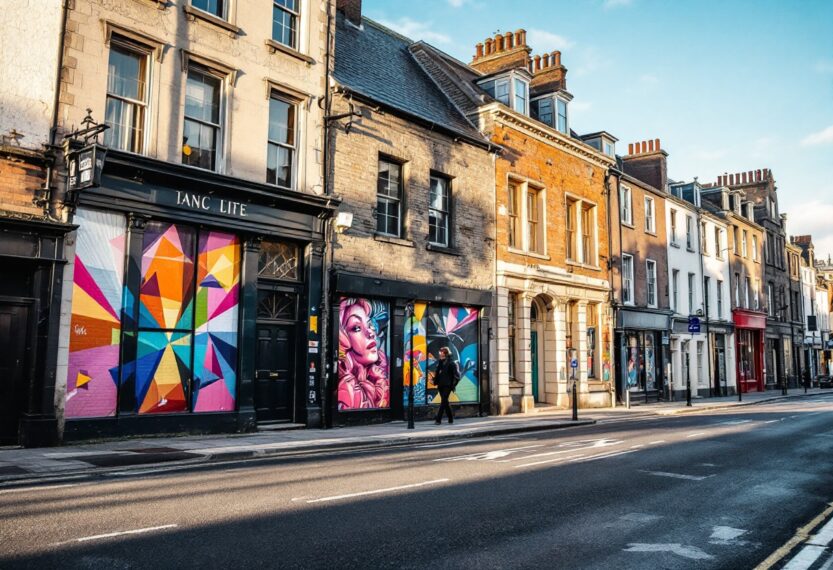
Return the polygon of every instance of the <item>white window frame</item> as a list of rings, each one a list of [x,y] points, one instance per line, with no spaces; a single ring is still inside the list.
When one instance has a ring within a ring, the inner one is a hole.
[[[711,280],[710,276],[704,276],[703,281],[703,309],[707,318],[709,318],[710,309],[709,306],[709,297],[711,286]]]
[[[758,240],[757,235],[752,234],[752,257],[753,261],[757,261],[759,260],[758,251]]]
[[[377,203],[374,207],[375,217],[374,215],[375,227],[374,232],[379,235],[390,236],[398,238],[402,237],[404,210],[403,205],[405,190],[405,164],[385,155],[379,155],[377,158],[377,182],[376,199]],[[380,171],[380,164],[382,162],[399,167],[399,183],[397,189],[397,195],[395,198],[388,195],[380,195],[378,189],[378,183]],[[397,232],[392,234],[386,231],[379,231],[378,226],[379,213],[378,208],[378,202],[381,196],[382,201],[389,202],[395,202],[397,209]]]
[[[748,258],[748,232],[744,229],[741,234],[742,238],[741,247],[742,245],[742,257]]]
[[[184,145],[185,120],[191,120],[201,124],[208,124],[217,129],[215,156],[215,163],[213,169],[207,169],[195,165],[183,164],[191,167],[218,173],[225,173],[225,155],[227,128],[228,81],[229,75],[197,60],[189,61],[185,67],[183,89],[187,89],[188,76],[192,69],[197,73],[212,77],[219,81],[219,113],[217,125],[195,118],[188,117],[185,113],[185,93],[183,93],[182,114],[182,137]]]
[[[516,190],[515,217],[515,244],[510,246],[507,238],[508,250],[535,256],[546,257],[547,247],[547,213],[546,188],[536,182],[510,175],[507,181],[507,190],[514,186]],[[536,225],[536,240],[540,247],[534,250],[530,248],[530,233],[528,198],[530,190],[535,192],[537,200],[538,219]],[[519,238],[521,243],[516,243]]]
[[[651,259],[646,259],[646,275],[647,297],[647,306],[655,309],[658,305],[657,278],[657,265],[655,260]]]
[[[723,255],[722,240],[723,230],[716,226],[714,227],[715,241],[716,257],[721,260],[723,259]]]
[[[693,251],[693,217],[689,215],[686,215],[686,245],[687,249]]]
[[[622,301],[624,305],[632,306],[635,304],[634,295],[634,259],[633,255],[622,253]],[[626,271],[625,259],[629,260],[629,271]]]
[[[598,205],[594,202],[582,198],[582,197],[567,193],[565,197],[565,211],[570,208],[574,209],[575,227],[575,257],[566,256],[568,263],[581,264],[594,267],[598,267],[598,243],[599,239],[598,232]],[[584,210],[590,210],[590,222],[591,226],[589,260],[585,252]],[[565,243],[569,236],[566,232],[566,212],[565,215]]]
[[[644,199],[645,213],[645,231],[652,234],[656,233],[656,219],[655,202],[653,198],[646,195]]]
[[[530,103],[531,99],[530,90],[530,81],[521,74],[511,72],[497,77],[493,77],[478,84],[481,89],[488,92],[490,90],[483,87],[491,82],[494,86],[492,98],[513,110],[527,116],[530,116]],[[524,109],[520,110],[516,109],[516,81],[525,85],[526,93],[524,100]],[[505,86],[507,89],[507,97],[505,101],[498,97],[498,90],[499,86]]]
[[[194,5],[194,0],[188,0],[192,8],[200,11],[222,20],[229,21],[230,5],[231,0],[217,0],[218,7],[219,9],[219,13],[215,13],[200,7]]]
[[[721,280],[716,280],[716,296],[717,314],[717,318],[722,320],[723,316],[723,289],[722,291],[723,281]]]
[[[429,202],[428,208],[429,220],[429,243],[443,247],[450,247],[452,242],[451,237],[452,181],[449,176],[439,173],[431,172],[430,177]],[[433,191],[435,179],[440,181],[440,185],[445,187],[446,199],[446,209],[435,208],[430,198]],[[445,235],[445,241],[431,240],[431,213],[437,213],[439,218],[443,220],[443,227]]]
[[[749,277],[745,275],[744,282],[744,308],[750,308],[750,296],[751,282]]]
[[[270,89],[269,104],[271,108],[272,98],[281,101],[291,106],[294,111],[294,120],[295,124],[294,141],[293,145],[272,140],[268,138],[268,127],[267,130],[267,176],[268,174],[268,154],[270,145],[290,149],[292,153],[291,170],[291,177],[289,189],[295,190],[297,185],[299,158],[299,154],[298,150],[300,138],[301,111],[302,105],[300,105],[298,100],[287,94],[281,92],[275,89]],[[275,183],[267,182],[281,188],[288,188],[278,185],[278,178],[276,173]]]
[[[277,43],[297,51],[299,50],[301,30],[301,12],[300,10],[303,0],[296,0],[296,5],[299,9],[292,10],[274,0],[273,0],[272,4],[273,10],[272,23],[274,27],[274,11],[279,10],[288,14],[294,19],[295,28],[294,35],[294,45],[290,45],[286,44],[274,37],[274,33],[270,34],[272,40]]]
[[[620,183],[620,215],[622,219],[622,223],[628,225],[633,226],[633,221],[632,196],[632,191],[630,187]]]
[[[108,59],[108,73],[105,100],[105,120],[106,116],[107,102],[111,98],[119,100],[130,105],[140,106],[142,110],[142,134],[138,143],[139,149],[130,148],[112,147],[127,152],[138,154],[147,154],[149,138],[150,115],[152,111],[150,94],[152,86],[153,70],[153,60],[151,56],[155,48],[144,44],[140,44],[127,38],[121,36],[116,32],[111,31],[111,35],[107,44],[109,48],[107,53]],[[114,47],[118,50],[129,52],[144,58],[144,100],[136,100],[115,94],[111,95],[109,89],[109,57]],[[105,139],[112,128],[105,132]]]
[[[689,315],[692,315],[696,313],[696,273],[688,273],[688,303]]]
[[[555,98],[553,112],[554,123],[553,127],[562,134],[569,135],[570,131],[569,106],[569,101],[562,97],[556,96]],[[564,113],[565,130],[561,130],[559,127],[559,122],[560,116],[559,107],[563,103]]]
[[[761,292],[760,279],[755,277],[754,290],[753,289],[754,309],[759,311],[760,307],[760,290]]]
[[[672,308],[676,313],[680,313],[679,308],[679,270],[673,268],[672,273]]]
[[[672,208],[670,211],[670,240],[672,244],[676,245],[678,237],[677,234],[677,210]]]

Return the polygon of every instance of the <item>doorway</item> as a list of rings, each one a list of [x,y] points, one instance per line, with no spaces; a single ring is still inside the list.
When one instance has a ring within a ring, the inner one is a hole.
[[[539,384],[538,349],[538,335],[537,331],[531,331],[531,339],[530,344],[532,375],[532,393],[535,402],[539,402]]]
[[[26,373],[29,368],[27,353],[29,349],[29,320],[32,303],[24,301],[0,300],[0,347],[4,347],[0,352],[0,442],[6,444],[17,443],[19,420],[24,410]]]
[[[715,383],[715,393],[719,396],[728,396],[728,388],[726,378],[725,336],[723,334],[715,334],[714,360],[716,368]]]
[[[254,398],[257,422],[288,422],[293,420],[295,396],[295,325],[257,323],[257,344],[255,389]]]

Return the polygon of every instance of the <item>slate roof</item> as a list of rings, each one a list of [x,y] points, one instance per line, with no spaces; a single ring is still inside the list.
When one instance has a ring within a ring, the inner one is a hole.
[[[487,140],[461,112],[422,68],[409,50],[412,41],[367,18],[363,18],[363,25],[360,29],[346,21],[342,13],[338,11],[336,23],[336,51],[334,77],[339,84],[357,95],[425,121],[432,123],[473,140],[488,144]]]

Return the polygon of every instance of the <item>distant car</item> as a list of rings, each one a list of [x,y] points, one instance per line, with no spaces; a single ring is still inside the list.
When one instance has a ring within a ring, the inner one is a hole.
[[[819,388],[833,388],[833,377],[827,376],[818,376],[818,382]]]

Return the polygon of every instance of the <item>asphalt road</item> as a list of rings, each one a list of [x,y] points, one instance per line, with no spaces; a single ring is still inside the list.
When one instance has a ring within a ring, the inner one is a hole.
[[[27,487],[0,490],[0,568],[210,568],[227,567],[314,568],[754,568],[793,537],[797,529],[821,513],[833,502],[833,397],[820,397],[679,416],[603,420],[593,426],[475,440],[455,441],[390,449],[319,454],[183,468],[136,469]]]

